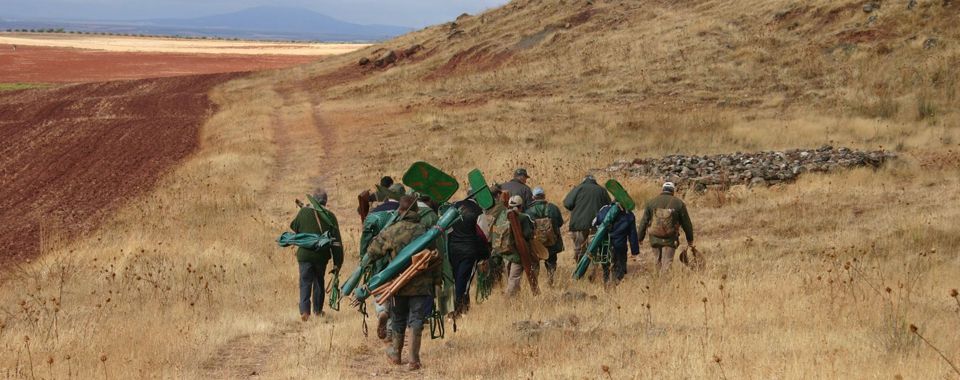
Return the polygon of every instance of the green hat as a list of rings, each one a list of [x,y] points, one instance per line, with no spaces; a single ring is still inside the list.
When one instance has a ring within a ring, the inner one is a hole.
[[[386,199],[399,200],[405,194],[406,190],[402,184],[396,183],[387,188],[384,188],[378,185],[378,189],[383,190],[386,195]]]

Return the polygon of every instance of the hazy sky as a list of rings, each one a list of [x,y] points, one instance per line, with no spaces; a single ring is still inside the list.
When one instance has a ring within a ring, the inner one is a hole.
[[[0,17],[39,18],[58,18],[116,20],[164,18],[188,18],[229,12],[263,5],[299,7],[306,8],[346,21],[367,24],[383,24],[418,27],[449,21],[462,13],[476,13],[485,9],[505,4],[508,0],[279,0],[275,1],[257,0],[0,0]]]

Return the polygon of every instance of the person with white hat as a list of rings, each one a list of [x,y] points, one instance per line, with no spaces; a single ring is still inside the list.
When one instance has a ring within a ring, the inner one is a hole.
[[[503,262],[507,265],[508,278],[506,292],[507,296],[514,296],[518,292],[524,271],[520,254],[512,229],[510,219],[511,214],[516,215],[521,227],[523,238],[529,248],[529,242],[533,239],[534,231],[533,221],[523,212],[524,206],[523,198],[517,194],[509,198],[507,210],[499,215],[494,223],[491,234],[491,240],[492,254],[501,257]],[[539,271],[539,262],[535,262],[531,268],[535,278]],[[535,293],[537,289],[532,285],[532,289]],[[536,282],[534,277],[532,282]]]
[[[657,266],[661,272],[669,269],[680,240],[679,231],[683,230],[688,245],[694,248],[694,237],[692,223],[685,204],[681,199],[675,196],[676,186],[673,182],[667,182],[663,184],[661,194],[649,200],[644,207],[644,214],[638,227],[639,241],[642,242],[646,236],[649,228],[650,240]]]

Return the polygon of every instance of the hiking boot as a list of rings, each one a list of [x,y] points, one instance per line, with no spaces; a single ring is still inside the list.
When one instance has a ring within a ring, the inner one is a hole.
[[[409,370],[413,371],[421,369],[420,350],[422,341],[422,337],[423,327],[411,330],[410,351],[411,358],[409,365]]]
[[[378,316],[377,337],[382,340],[387,339],[387,323],[389,319],[389,315],[386,313],[380,313]]]
[[[301,314],[301,321],[305,322],[309,320],[310,314],[308,313],[303,313],[305,314]]]
[[[404,343],[404,334],[401,332],[394,331],[392,335],[392,345],[386,349],[387,356],[390,363],[394,365],[398,365],[402,364],[401,360],[401,356],[402,350]]]

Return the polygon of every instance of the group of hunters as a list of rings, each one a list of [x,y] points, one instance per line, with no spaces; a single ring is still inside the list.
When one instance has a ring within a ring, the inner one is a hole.
[[[509,182],[489,186],[494,201],[486,210],[472,197],[453,203],[461,215],[438,239],[447,247],[441,250],[440,243],[432,243],[426,249],[445,253],[454,285],[455,301],[451,317],[456,318],[470,311],[470,282],[486,279],[487,285],[505,283],[505,296],[512,297],[518,293],[525,274],[529,278],[532,291],[537,292],[536,278],[543,260],[548,284],[553,285],[559,253],[565,250],[560,228],[565,224],[559,207],[547,200],[547,195],[541,187],[531,189],[527,183],[530,178],[526,169],[518,168]],[[607,230],[610,238],[606,244],[609,260],[601,263],[604,283],[614,285],[623,279],[627,271],[627,250],[634,256],[640,255],[640,244],[648,236],[653,255],[649,258],[661,272],[669,269],[679,245],[681,230],[689,246],[693,247],[693,228],[684,202],[674,195],[677,187],[671,182],[664,183],[660,194],[646,202],[639,223],[631,210],[625,209],[612,199],[605,188],[588,174],[581,183],[572,188],[561,205],[570,212],[569,230],[574,244],[574,260],[580,261],[594,232],[613,207],[621,208]],[[361,264],[380,269],[405,246],[437,224],[440,206],[427,197],[411,192],[390,177],[383,177],[375,190],[361,193],[359,211],[364,222],[360,243]],[[435,311],[434,299],[443,283],[443,268],[436,264],[413,277],[382,303],[375,302],[378,338],[389,343],[387,351],[390,362],[399,366],[405,339],[409,339],[409,366],[412,371],[421,367],[419,354],[425,321]],[[324,278],[329,260],[333,260],[332,273],[339,273],[344,259],[342,242],[336,217],[325,209],[328,196],[324,190],[316,190],[311,198],[325,211],[321,214],[313,204],[302,207],[289,227],[296,233],[326,234],[331,242],[316,250],[301,246],[297,251],[300,285],[299,310],[303,321],[323,314]],[[526,267],[520,252],[523,247],[540,246],[539,260]],[[510,233],[517,225],[522,233]]]

